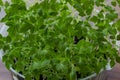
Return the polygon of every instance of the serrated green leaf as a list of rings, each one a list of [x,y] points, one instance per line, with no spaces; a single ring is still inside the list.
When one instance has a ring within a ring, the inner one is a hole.
[[[120,35],[117,35],[117,40],[120,40]]]
[[[114,6],[115,8],[116,4],[116,1],[112,1],[111,3],[113,7]]]
[[[116,57],[116,60],[119,64],[120,62],[120,57],[118,57],[120,56]]]
[[[116,13],[109,13],[111,14],[106,14],[106,18],[111,19],[109,20],[113,20],[117,18],[118,18],[118,14]]]

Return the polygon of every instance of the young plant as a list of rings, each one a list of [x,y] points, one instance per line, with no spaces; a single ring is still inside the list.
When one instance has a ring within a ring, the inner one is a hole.
[[[4,38],[1,36],[0,41],[1,45],[0,48],[1,48],[5,51],[5,55],[3,57],[3,61],[5,62],[6,66],[8,69],[11,67],[15,69],[17,71],[24,75],[26,80],[62,80],[74,80],[86,77],[87,76],[94,73],[98,73],[100,70],[106,66],[108,58],[112,61],[111,65],[113,65],[115,57],[119,56],[117,55],[117,51],[114,45],[116,40],[115,37],[117,32],[120,28],[119,29],[120,20],[117,20],[118,16],[116,12],[113,7],[117,5],[114,4],[119,4],[119,2],[112,2],[111,6],[107,5],[104,0],[44,0],[39,3],[37,3],[28,9],[27,9],[25,4],[26,3],[21,0],[12,0],[12,4],[9,5],[8,3],[3,4],[5,8],[6,14],[6,16],[0,21],[5,23],[9,28],[8,30],[9,34],[8,36]],[[101,7],[99,13],[95,12],[95,7]]]

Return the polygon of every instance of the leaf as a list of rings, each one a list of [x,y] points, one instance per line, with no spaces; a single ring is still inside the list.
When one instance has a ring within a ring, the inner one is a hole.
[[[115,8],[116,4],[116,1],[112,1],[111,3],[113,7],[114,6]]]
[[[34,62],[33,66],[32,67],[33,70],[40,69],[44,68],[49,67],[50,61],[51,60],[46,60],[42,61]]]
[[[61,63],[56,66],[56,67],[58,71],[61,71],[62,70],[63,72],[65,67],[64,64]]]
[[[120,40],[120,35],[117,35],[117,40]]]
[[[81,16],[85,16],[85,12],[80,4],[79,5],[78,3],[74,5],[74,8],[79,11],[79,15]]]
[[[106,0],[96,0],[95,2],[97,6],[99,6]]]
[[[76,72],[73,68],[72,71],[70,73],[70,80],[76,80]]]
[[[118,57],[120,56],[116,57],[116,62],[120,63],[120,57]]]
[[[50,60],[45,60],[41,63],[41,67],[43,67],[43,68],[50,64]]]
[[[106,14],[106,18],[111,19],[109,20],[113,20],[117,18],[118,18],[118,14],[116,13],[109,13],[111,14]]]
[[[90,20],[93,22],[97,22],[98,21],[98,17],[97,16],[93,16]]]
[[[4,5],[3,4],[2,0],[0,0],[0,6]]]
[[[43,14],[43,13],[42,9],[39,9],[38,12],[39,16],[42,16]]]
[[[26,32],[30,30],[32,32],[34,32],[34,25],[32,23],[27,21],[28,22],[25,21],[22,25],[21,29],[20,27],[20,32]]]

